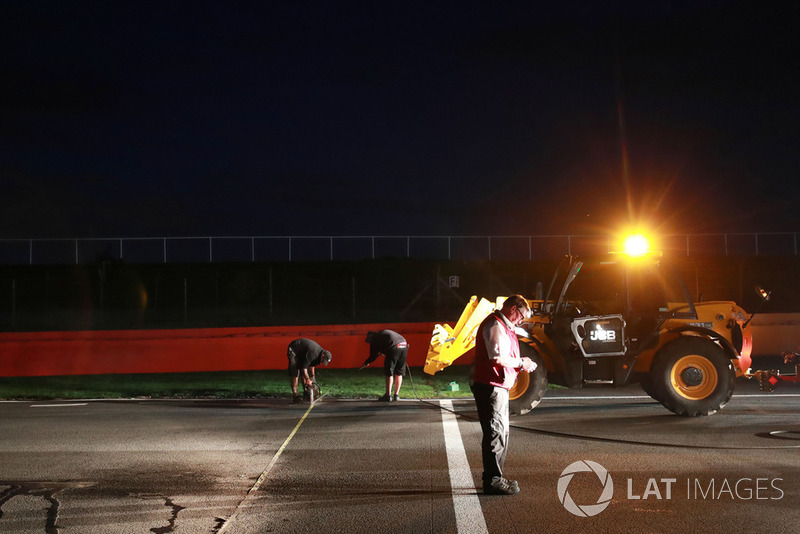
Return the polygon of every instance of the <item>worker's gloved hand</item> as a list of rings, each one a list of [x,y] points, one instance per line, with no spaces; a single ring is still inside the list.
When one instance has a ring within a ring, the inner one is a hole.
[[[538,367],[537,363],[532,361],[531,359],[527,357],[523,357],[522,359],[521,357],[522,362],[522,366],[525,371],[529,373],[534,371]]]

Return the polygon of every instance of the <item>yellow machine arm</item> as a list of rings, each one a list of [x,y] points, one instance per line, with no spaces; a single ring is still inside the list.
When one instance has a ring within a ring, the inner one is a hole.
[[[479,301],[477,296],[472,296],[453,329],[448,324],[435,324],[425,364],[424,372],[431,375],[449,366],[459,357],[474,347],[477,328],[483,320],[496,309],[496,305],[482,297]],[[497,299],[501,305],[505,297],[501,297]]]

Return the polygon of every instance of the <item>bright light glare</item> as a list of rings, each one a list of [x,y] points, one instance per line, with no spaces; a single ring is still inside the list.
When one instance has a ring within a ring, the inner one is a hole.
[[[651,252],[652,250],[649,239],[645,235],[638,233],[626,237],[623,242],[623,249],[624,253],[631,257],[641,257]]]

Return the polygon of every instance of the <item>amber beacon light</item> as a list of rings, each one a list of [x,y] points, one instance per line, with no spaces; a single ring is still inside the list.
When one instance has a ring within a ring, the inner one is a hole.
[[[625,236],[623,240],[623,244],[622,248],[624,253],[630,257],[635,258],[639,258],[645,256],[653,251],[650,239],[642,233],[636,233]]]

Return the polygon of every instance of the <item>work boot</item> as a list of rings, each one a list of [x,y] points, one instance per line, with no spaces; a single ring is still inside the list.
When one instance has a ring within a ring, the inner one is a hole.
[[[504,477],[494,477],[488,480],[484,479],[483,482],[483,487],[490,486],[499,482],[504,482],[513,488],[514,487],[519,487],[519,483],[515,480],[510,480]]]
[[[395,401],[399,401],[399,396],[398,394],[394,394],[392,400]]]
[[[388,394],[384,394],[384,395],[378,398],[377,400],[383,402],[390,402],[393,400],[392,396]]]
[[[490,484],[484,483],[483,492],[486,495],[513,495],[520,492],[520,487],[516,481],[510,481],[501,477],[495,477]]]
[[[295,394],[292,399],[292,404],[298,404],[302,402],[303,398],[302,396]]]

